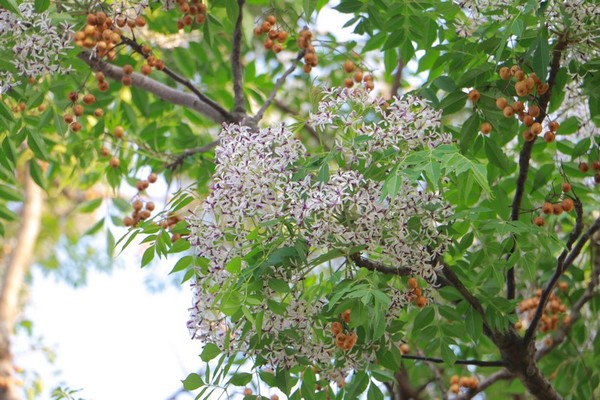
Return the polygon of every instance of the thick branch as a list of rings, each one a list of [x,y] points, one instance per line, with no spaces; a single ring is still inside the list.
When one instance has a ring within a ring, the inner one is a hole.
[[[180,105],[194,110],[205,116],[211,120],[218,123],[233,121],[233,117],[228,112],[221,108],[217,108],[199,97],[197,93],[191,94],[175,89],[141,74],[137,73],[131,74],[132,82],[132,86],[146,90],[159,98],[176,105]],[[79,58],[85,62],[95,71],[102,71],[106,76],[119,81],[125,75],[122,68],[105,62],[97,58],[87,51],[84,51],[79,54]],[[203,94],[202,98],[207,98]]]
[[[519,172],[516,183],[515,193],[511,207],[511,220],[516,222],[519,218],[524,191],[527,178],[531,154],[535,140],[531,141],[525,141],[519,156]],[[550,66],[550,70],[547,81],[549,88],[545,94],[540,97],[539,102],[540,114],[535,120],[541,123],[545,118],[547,114],[547,108],[560,66],[560,61],[562,54],[566,47],[567,43],[564,37],[561,35],[553,50],[553,57]],[[514,268],[510,268],[507,272],[507,299],[514,299],[515,295],[515,273]],[[509,258],[516,248],[516,241],[511,250],[507,256]]]
[[[503,361],[490,361],[476,360],[472,360],[466,359],[468,360],[456,360],[454,363],[458,365],[472,365],[484,367],[500,367],[505,365]],[[403,354],[402,357],[408,359],[426,361],[437,363],[443,363],[444,361],[443,359],[439,358],[430,357],[414,355]]]
[[[19,308],[19,297],[25,277],[26,272],[31,262],[40,228],[43,204],[42,200],[43,192],[25,170],[25,199],[22,211],[20,229],[17,236],[16,243],[2,277],[3,281],[0,296],[0,379],[3,383],[0,387],[0,399],[7,400],[15,400],[20,399],[15,381],[13,377],[14,371],[13,361],[10,346],[10,336],[13,331]]]
[[[271,92],[259,110],[252,118],[254,123],[258,123],[262,118],[264,114],[273,101],[278,91],[283,85],[288,76],[292,74],[305,54],[304,49],[297,54],[290,66],[277,80]]]
[[[414,274],[407,268],[395,268],[386,266],[380,263],[369,260],[365,258],[361,257],[359,253],[353,253],[350,257],[357,266],[365,268],[369,270],[391,275],[407,276]]]
[[[220,140],[216,140],[212,142],[203,146],[188,149],[181,153],[175,156],[175,158],[165,166],[168,169],[175,169],[181,165],[186,158],[196,154],[201,153],[207,152],[214,148],[219,144]]]
[[[239,117],[245,116],[246,112],[245,102],[245,98],[243,90],[243,70],[241,58],[242,27],[243,17],[243,6],[246,0],[238,0],[238,17],[235,26],[233,36],[233,42],[231,56],[231,61],[233,80],[234,104],[234,114]]]
[[[404,63],[401,57],[398,57],[398,62],[396,71],[393,77],[393,81],[390,94],[392,99],[394,96],[398,96],[398,92],[401,86],[403,70],[404,70]]]
[[[525,334],[524,339],[526,343],[534,339],[536,330],[545,308],[552,292],[561,275],[564,273],[574,258],[567,265],[566,260],[573,245],[583,230],[583,208],[580,200],[576,197],[574,202],[576,214],[576,224],[572,231],[566,244],[566,249],[562,252],[557,261],[557,265],[551,278],[542,292],[537,308],[530,324]],[[588,235],[586,241],[590,238],[593,233],[588,231]],[[578,255],[585,242],[583,242],[576,255]]]

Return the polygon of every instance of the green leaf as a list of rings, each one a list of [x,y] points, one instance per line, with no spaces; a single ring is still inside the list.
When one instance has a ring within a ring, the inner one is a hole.
[[[587,137],[578,142],[570,155],[574,158],[578,157],[588,152],[589,149],[591,145],[591,138]]]
[[[504,172],[508,172],[509,164],[508,158],[503,152],[501,148],[491,139],[485,138],[484,141],[484,145],[486,154],[491,164],[497,167]]]
[[[50,0],[35,0],[34,5],[35,11],[38,13],[40,13],[48,9],[48,8],[50,4]]]
[[[27,136],[28,138],[27,143],[37,158],[38,158],[44,161],[49,161],[50,156],[47,150],[46,145],[40,133],[35,130],[27,130]]]
[[[24,200],[24,199],[21,193],[14,188],[10,186],[3,184],[0,183],[0,198],[2,198],[8,201],[15,201],[19,202]]]
[[[440,76],[433,80],[432,84],[440,89],[450,93],[451,92],[457,90],[457,86],[453,79],[447,76]]]
[[[351,399],[358,399],[360,394],[365,391],[370,381],[369,376],[363,371],[358,371],[351,381],[347,386],[346,393],[346,398]]]
[[[384,398],[384,394],[374,382],[371,382],[367,394],[367,400],[383,400]]]
[[[550,62],[550,47],[548,43],[547,29],[543,28],[540,33],[535,42],[534,41],[535,49],[533,55],[533,67],[534,71],[542,81],[546,81],[547,72]]]
[[[104,226],[105,220],[104,218],[103,218],[98,221],[91,227],[86,230],[83,235],[85,236],[89,235],[93,235],[100,231],[100,229]]]
[[[446,340],[442,340],[440,347],[442,359],[443,359],[446,366],[450,366],[454,364],[457,358],[457,356],[454,352],[450,347],[451,343]]]
[[[433,307],[427,307],[418,311],[418,313],[414,320],[412,332],[413,337],[418,337],[420,331],[422,330],[433,322],[435,314]]]
[[[461,129],[460,136],[460,149],[462,153],[467,153],[467,150],[473,145],[474,139],[477,135],[481,122],[479,115],[477,113],[473,113],[464,123]]]
[[[197,389],[204,385],[204,383],[201,377],[196,373],[191,373],[183,380],[182,381],[184,389],[189,391]]]
[[[175,264],[173,268],[169,273],[170,274],[181,271],[187,268],[193,261],[193,256],[189,255],[187,256],[181,257]]]
[[[199,357],[203,360],[201,361],[207,362],[213,359],[222,353],[218,346],[213,343],[206,343]]]
[[[147,265],[154,259],[155,253],[155,248],[154,246],[150,246],[145,250],[143,254],[141,263],[141,267],[143,267]]]
[[[458,90],[450,93],[442,99],[440,103],[440,107],[442,110],[442,114],[445,115],[452,114],[461,110],[464,108],[467,100],[467,96],[463,91]]]
[[[244,386],[248,384],[252,379],[252,374],[248,373],[240,372],[242,373],[234,373],[229,382],[229,384],[236,386]]]
[[[242,261],[240,257],[235,257],[232,259],[226,264],[225,269],[229,272],[233,274],[238,274],[241,270],[241,261]]]
[[[14,0],[0,0],[0,6],[1,6],[6,9],[15,14],[20,15],[19,11],[18,10],[18,3]]]
[[[466,313],[465,320],[465,324],[468,332],[472,339],[476,342],[480,340],[482,333],[483,322],[480,314],[475,311],[470,307]]]
[[[239,9],[238,5],[237,0],[226,0],[225,3],[226,10],[229,20],[235,23],[238,17],[239,13]]]
[[[98,199],[93,199],[82,203],[77,206],[75,210],[75,211],[83,213],[90,213],[96,210],[102,203],[103,199],[101,198],[96,198]]]

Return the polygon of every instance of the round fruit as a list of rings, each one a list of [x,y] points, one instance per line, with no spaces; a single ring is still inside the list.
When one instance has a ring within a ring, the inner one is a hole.
[[[460,380],[460,377],[457,375],[452,375],[450,379],[450,383],[451,385],[456,384],[458,384]]]
[[[350,78],[345,78],[344,81],[344,86],[348,88],[351,88],[354,84],[354,80]]]
[[[460,392],[460,388],[459,384],[452,384],[450,387],[450,391],[455,394],[458,394]]]
[[[244,396],[248,396],[252,395],[252,390],[249,388],[244,388],[243,392]]]
[[[273,46],[273,41],[270,39],[266,39],[263,44],[263,47],[268,50],[272,48]]]
[[[113,156],[109,161],[109,164],[111,168],[115,168],[115,169],[119,167],[120,163],[120,161],[117,157]]]
[[[501,97],[497,99],[496,100],[496,106],[499,108],[497,109],[503,110],[508,106],[508,102],[505,97]]]
[[[125,86],[131,86],[132,82],[132,78],[130,76],[126,75],[121,78],[121,83]]]
[[[354,81],[358,83],[362,81],[363,77],[363,72],[361,70],[357,70],[354,74]]]
[[[354,71],[355,69],[355,63],[350,60],[346,60],[343,65],[343,68],[346,73],[350,73]]]
[[[105,80],[105,76],[103,72],[100,71],[95,74],[95,79],[99,82],[101,82]]]
[[[480,97],[480,94],[478,90],[474,89],[471,89],[468,94],[468,98],[471,102],[475,103],[479,101]]]
[[[286,41],[288,36],[288,33],[285,31],[281,31],[278,33],[277,40],[281,43],[282,43]]]
[[[130,216],[126,216],[123,220],[123,225],[129,227],[134,225],[134,220]]]
[[[562,214],[563,210],[563,208],[561,204],[557,203],[556,202],[553,206],[553,214],[558,215]]]
[[[63,121],[64,119],[65,123],[70,124],[74,121],[74,118],[72,114],[68,113],[67,113],[63,116]]]
[[[337,335],[342,332],[343,328],[342,329],[342,324],[339,322],[336,321],[331,324],[331,332],[335,335]]]
[[[503,110],[503,115],[508,118],[512,117],[514,115],[514,111],[512,107],[510,106],[505,106]]]
[[[139,27],[142,27],[146,25],[146,22],[143,16],[137,16],[135,19],[135,25]]]
[[[73,112],[75,116],[82,116],[84,112],[84,108],[82,105],[78,104],[77,103],[74,107],[73,105]]]
[[[410,351],[410,346],[406,344],[401,344],[399,348],[401,353],[402,354],[404,355],[409,353]]]
[[[600,161],[593,161],[592,164],[592,169],[595,171],[600,171]]]
[[[95,101],[95,96],[92,94],[88,93],[84,95],[82,100],[85,104],[90,105],[94,103]]]
[[[534,123],[534,119],[532,116],[528,115],[523,115],[523,117],[522,121],[525,126],[531,127]]]
[[[549,131],[547,131],[544,135],[544,139],[547,143],[551,143],[555,141],[555,135],[553,132]]]
[[[104,114],[104,110],[101,108],[96,108],[94,111],[94,116],[98,117],[102,117]]]
[[[585,162],[581,162],[578,167],[581,172],[588,172],[589,168],[588,164]]]
[[[423,296],[418,296],[415,301],[416,305],[420,308],[422,308],[426,306],[427,302],[427,298]]]
[[[150,173],[147,179],[149,182],[150,183],[155,183],[157,180],[157,174],[155,173]]]
[[[75,121],[70,125],[70,129],[74,132],[77,132],[81,131],[82,127],[82,126],[79,122]]]
[[[108,81],[102,81],[98,83],[98,90],[102,92],[104,92],[108,90],[109,89],[109,85]]]
[[[540,123],[536,122],[531,125],[531,131],[536,135],[540,134],[542,131],[542,126]]]
[[[127,64],[123,67],[123,70],[124,74],[129,75],[131,75],[133,72],[133,67],[131,65]]]
[[[278,53],[280,53],[282,50],[282,46],[279,44],[274,44],[272,48],[273,52]]]
[[[540,95],[544,95],[549,89],[549,84],[545,83],[538,85],[537,90],[538,94]]]
[[[117,126],[113,131],[114,136],[119,139],[121,139],[124,135],[124,128],[121,126]]]
[[[141,73],[144,75],[148,75],[152,72],[152,68],[151,66],[147,64],[143,64],[141,68]]]
[[[349,323],[351,319],[350,314],[351,314],[351,310],[350,309],[346,309],[341,315],[342,320],[347,323]]]
[[[567,193],[571,191],[572,187],[568,182],[564,182],[561,187],[562,191],[562,192]]]
[[[535,118],[539,116],[541,111],[539,107],[536,105],[530,105],[528,109],[528,114],[533,117]]]
[[[555,121],[550,121],[548,125],[548,129],[553,132],[556,132],[559,128],[559,123]]]
[[[542,216],[538,216],[534,218],[533,223],[537,226],[544,226],[545,222],[543,217]]]
[[[505,80],[509,80],[510,78],[510,69],[507,67],[501,67],[499,71],[499,75],[501,79]]]
[[[561,204],[564,211],[566,212],[570,212],[574,208],[574,204],[573,200],[569,198],[565,198],[562,202]]]
[[[480,129],[483,134],[489,134],[492,130],[492,125],[488,122],[483,122],[481,125]]]
[[[553,213],[553,204],[549,202],[545,202],[542,207],[542,211],[543,213],[548,215]]]
[[[524,111],[524,104],[520,101],[516,101],[512,106],[513,110],[517,113],[520,113]]]
[[[268,33],[271,29],[272,25],[267,21],[264,21],[261,26],[261,32],[264,33]]]
[[[418,282],[416,278],[412,277],[408,279],[407,284],[409,288],[414,289],[418,287]]]
[[[535,140],[536,136],[531,130],[528,129],[523,132],[522,136],[525,141],[530,142]]]
[[[270,15],[266,18],[266,22],[267,20],[271,25],[275,25],[277,22],[277,20],[275,16],[271,15]]]
[[[600,183],[600,173],[596,173],[598,174],[595,174],[594,179],[596,184]]]
[[[73,103],[77,101],[78,99],[78,93],[76,92],[70,92],[68,95],[68,97],[69,101]]]

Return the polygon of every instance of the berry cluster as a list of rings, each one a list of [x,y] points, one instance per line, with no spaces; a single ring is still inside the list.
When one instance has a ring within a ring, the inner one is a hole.
[[[74,38],[75,44],[80,47],[95,48],[97,56],[101,58],[106,56],[111,61],[116,58],[116,47],[121,41],[122,28],[128,26],[131,28],[145,26],[146,22],[143,16],[137,16],[134,20],[124,15],[120,15],[115,21],[102,11],[96,13],[91,13],[87,15],[84,29],[75,33]]]
[[[71,103],[71,112],[66,112],[63,116],[63,120],[68,124],[71,131],[76,132],[80,131],[82,127],[81,123],[77,121],[77,117],[83,116],[85,112],[85,108],[84,105],[90,105],[94,104],[96,100],[94,95],[90,93],[85,94],[81,99],[83,104],[79,104],[79,93],[73,91],[68,94],[68,98]],[[94,115],[98,117],[104,114],[102,108],[94,110]]]
[[[546,333],[552,331],[556,328],[561,317],[563,324],[568,325],[570,322],[570,318],[566,313],[567,309],[559,297],[552,293],[550,296],[542,315],[538,328],[541,333]],[[515,323],[515,327],[518,331],[524,326],[524,320],[531,321],[539,304],[539,302],[542,291],[538,289],[533,297],[523,300],[519,303],[518,310],[521,319]],[[561,291],[565,293],[568,289],[568,284],[565,282],[561,282],[557,285]]]
[[[594,176],[594,180],[596,184],[600,184],[600,161],[593,161],[592,164],[592,170],[593,170],[595,174]],[[580,171],[580,172],[584,173],[588,172],[590,168],[587,162],[581,162],[578,167]]]
[[[457,375],[453,375],[450,379],[450,391],[455,394],[459,393],[461,387],[468,389],[476,389],[479,382],[477,378],[473,376],[469,377],[466,376],[460,377]]]
[[[409,298],[418,306],[416,307],[422,308],[426,306],[427,302],[427,298],[422,295],[422,289],[419,287],[417,279],[413,277],[410,277],[407,282],[408,287],[411,289],[411,293],[409,294]]]
[[[361,69],[357,69],[355,63],[350,60],[346,60],[343,65],[343,68],[346,73],[351,74],[353,73],[352,77],[349,77],[344,80],[344,86],[348,88],[353,87],[354,83],[359,83],[364,80],[365,84],[365,88],[370,91],[374,88],[373,76],[369,74],[363,75],[363,71]]]
[[[297,44],[299,48],[305,51],[303,71],[306,73],[310,73],[313,67],[316,67],[318,64],[318,56],[316,55],[314,46],[311,44],[312,36],[312,32],[306,27],[300,31],[299,36],[297,40]]]
[[[280,53],[283,49],[282,44],[284,44],[288,37],[288,33],[286,30],[276,28],[277,20],[275,16],[269,15],[262,23],[262,24],[254,28],[254,35],[259,36],[265,34],[268,36],[263,43],[264,49],[271,50],[275,53]]]
[[[562,193],[562,201],[555,202],[547,201],[541,207],[543,214],[548,215],[559,215],[565,212],[571,212],[574,208],[574,201],[570,197],[566,197],[566,194],[570,192],[572,188],[568,182],[564,182],[561,187]],[[545,221],[542,215],[537,216],[533,219],[533,223],[538,226],[544,226]]]
[[[184,0],[177,0],[179,7],[180,12],[183,13],[183,17],[177,21],[177,26],[178,30],[182,30],[184,27],[193,25],[194,21],[198,24],[203,24],[206,19],[206,13],[207,9],[206,5],[199,0],[194,0],[190,1]]]
[[[154,173],[150,173],[147,179],[137,181],[136,186],[138,193],[132,204],[133,210],[131,216],[128,216],[123,219],[123,225],[128,227],[135,226],[141,221],[150,218],[152,212],[155,208],[155,204],[151,201],[143,201],[141,198],[142,192],[148,188],[151,183],[155,183],[157,180],[157,175]]]
[[[184,217],[181,215],[172,214],[158,224],[163,229],[168,230],[172,232],[171,236],[171,240],[173,243],[181,238],[181,234],[174,231],[176,226],[179,222],[184,220]]]
[[[335,343],[337,347],[345,351],[349,351],[353,348],[357,341],[357,336],[355,332],[344,333],[344,325],[340,322],[336,321],[331,324],[331,331],[335,338]],[[350,322],[350,314],[352,310],[348,309],[341,314],[342,321],[346,324]]]

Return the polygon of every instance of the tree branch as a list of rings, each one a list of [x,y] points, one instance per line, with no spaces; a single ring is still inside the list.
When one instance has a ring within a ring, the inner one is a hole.
[[[277,80],[270,94],[256,114],[251,118],[254,123],[258,123],[262,118],[267,109],[273,101],[279,89],[281,88],[288,76],[292,74],[305,54],[305,50],[300,50],[297,55],[292,62],[290,66]]]
[[[556,267],[554,272],[541,294],[537,308],[530,324],[525,334],[524,338],[525,344],[535,339],[535,332],[551,294],[560,277],[573,262],[580,253],[584,245],[589,239],[600,227],[600,217],[588,230],[578,241],[573,250],[571,248],[583,230],[583,208],[580,200],[576,197],[574,202],[576,213],[576,223],[574,228],[570,235],[566,244],[566,248],[558,258]]]
[[[527,178],[531,154],[535,140],[530,141],[525,141],[519,155],[519,172],[516,183],[515,194],[511,206],[511,220],[516,222],[519,218],[523,196],[525,189],[525,183]],[[560,60],[563,52],[567,46],[567,42],[565,36],[560,36],[553,50],[553,57],[550,66],[550,71],[548,77],[548,82],[549,88],[545,94],[541,96],[539,102],[540,114],[535,120],[541,123],[547,115],[547,108],[560,66]],[[508,270],[506,275],[507,281],[507,299],[514,299],[515,295],[515,272],[513,267]],[[506,258],[508,259],[516,249],[516,240]]]
[[[484,367],[501,367],[505,365],[503,361],[492,361],[474,360],[470,360],[456,360],[454,363],[458,365],[472,365]],[[430,357],[414,355],[403,354],[401,358],[439,363],[443,363],[444,361],[443,359],[439,358]]]
[[[368,269],[368,270],[380,272],[386,274],[392,275],[405,276],[411,275],[414,273],[407,268],[399,268],[389,267],[377,262],[372,261],[365,258],[361,257],[360,253],[355,253],[350,256],[351,260],[358,266]]]
[[[234,104],[234,114],[239,118],[246,115],[245,98],[243,88],[243,71],[241,59],[242,26],[243,18],[243,6],[246,0],[238,0],[238,17],[235,26],[233,36],[233,42],[231,56],[231,61],[233,80]]]
[[[401,86],[403,70],[404,70],[404,63],[401,57],[399,55],[398,59],[397,68],[395,73],[393,77],[393,81],[392,86],[390,92],[391,96],[389,97],[392,98],[398,95],[398,92]]]
[[[555,332],[552,338],[552,346],[546,346],[537,351],[535,357],[537,361],[549,353],[564,341],[575,323],[581,318],[581,308],[596,295],[597,295],[596,290],[600,282],[600,234],[596,233],[593,237],[594,239],[591,243],[593,250],[593,257],[594,267],[591,273],[590,280],[586,288],[579,299],[574,303],[569,314],[570,323],[561,325],[559,327]]]
[[[207,104],[220,114],[222,115],[225,121],[232,122],[236,121],[233,116],[216,102],[205,95],[188,80],[178,74],[166,66],[161,71],[174,80],[187,88],[198,97],[198,99]],[[150,56],[143,53],[142,46],[133,39],[125,37],[121,37],[121,41],[133,49],[133,50],[147,59]]]
[[[175,156],[172,161],[165,165],[166,168],[171,170],[175,169],[181,165],[186,158],[196,154],[201,153],[207,152],[216,147],[220,143],[219,139],[205,145],[185,150],[185,151]]]
[[[229,122],[233,122],[233,117],[225,110],[221,108],[215,108],[212,101],[207,102],[200,98],[197,93],[193,94],[180,91],[143,75],[138,73],[131,74],[132,82],[132,86],[145,90],[166,101],[176,105],[180,105],[194,110],[205,116],[216,123]],[[78,56],[94,70],[103,72],[106,76],[119,81],[125,75],[122,68],[105,62],[96,57],[88,51],[82,51]],[[203,98],[207,97],[201,94]]]
[[[497,382],[501,380],[511,380],[515,378],[515,376],[507,370],[504,369],[491,375],[484,380],[480,382],[476,388],[470,389],[465,393],[456,397],[456,400],[465,400],[470,399],[474,397],[479,393],[485,390],[492,385]]]

